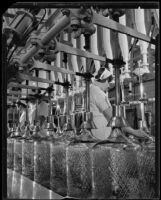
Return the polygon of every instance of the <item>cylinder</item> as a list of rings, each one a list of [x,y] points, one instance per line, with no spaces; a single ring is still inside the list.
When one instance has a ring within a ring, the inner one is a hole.
[[[14,142],[14,171],[20,174],[22,174],[22,141],[24,140],[19,139],[15,139]]]
[[[105,198],[138,198],[138,171],[136,157],[136,153],[133,149],[125,150],[123,149],[121,145],[112,144],[107,146],[108,145],[97,146],[97,148],[93,149],[92,154],[92,169],[93,189],[93,193],[92,197],[97,199],[98,198],[104,199]]]
[[[50,143],[51,142],[43,140],[39,141],[41,140],[34,141],[34,181],[39,184],[49,189],[50,189]]]
[[[10,199],[12,198],[12,186],[13,174],[13,170],[7,169],[7,184],[8,182],[7,187],[7,198]]]
[[[13,171],[12,186],[12,190],[11,188],[12,192],[12,199],[19,199],[20,197],[20,190],[21,180],[20,176],[21,178],[20,174],[16,173],[18,172]]]
[[[33,182],[30,182],[26,177],[22,176],[21,175],[20,182],[20,197],[18,198],[23,199],[32,199],[33,197]]]
[[[22,144],[22,175],[28,178],[33,181],[34,179],[34,142],[31,140],[25,140]]]
[[[89,80],[86,80],[86,111],[89,112],[90,112],[90,84]]]
[[[91,164],[91,159],[89,147],[84,144],[77,144],[79,145],[69,146],[67,149],[67,194],[69,197],[82,198],[90,198],[92,194],[92,183]]]
[[[50,160],[51,158],[51,175],[50,184],[51,190],[63,196],[66,196],[67,194],[67,183],[66,166],[66,147],[65,143],[56,143],[52,142],[51,145]]]
[[[10,138],[7,138],[7,168],[12,169],[14,168],[14,139]]]
[[[110,148],[108,147],[104,147],[100,146],[92,150],[92,170],[93,188],[93,192],[92,197],[97,199],[98,198],[102,198],[100,199],[111,197],[112,195],[112,175],[110,169]]]
[[[155,148],[154,146],[152,147],[145,145],[142,151],[138,151],[137,154],[137,160],[139,168],[139,196],[140,198],[144,198],[151,199],[157,197],[155,196],[156,184],[156,180],[155,163]]]
[[[120,68],[119,70],[118,66],[115,66],[115,93],[116,101],[116,105],[119,105],[120,103],[120,86],[119,79],[120,71],[119,73]]]

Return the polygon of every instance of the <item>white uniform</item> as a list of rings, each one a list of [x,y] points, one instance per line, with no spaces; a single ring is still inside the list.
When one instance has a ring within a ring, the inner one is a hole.
[[[111,105],[105,93],[97,86],[93,84],[91,84],[90,89],[90,111],[93,112],[93,120],[97,128],[98,129],[92,129],[92,131],[93,135],[99,139],[103,140],[108,138],[111,132],[111,127],[107,127],[108,122],[106,118],[104,117],[103,112],[105,110],[109,107],[111,107]]]

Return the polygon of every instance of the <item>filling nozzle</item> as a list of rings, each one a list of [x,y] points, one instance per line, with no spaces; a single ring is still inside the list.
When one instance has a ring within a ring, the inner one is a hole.
[[[12,122],[10,126],[10,135],[11,137],[15,136],[16,129],[15,116],[15,106],[13,102],[12,106],[13,112],[12,118]]]
[[[19,123],[15,131],[14,135],[17,136],[21,136],[22,132],[20,126],[20,125]]]
[[[26,121],[25,124],[25,130],[23,135],[21,136],[24,138],[30,138],[31,136],[31,134],[30,125],[28,121]]]
[[[124,106],[120,105],[120,81],[121,83],[120,78],[120,70],[121,66],[125,64],[122,60],[116,60],[118,59],[114,60],[113,59],[113,63],[115,71],[115,105],[113,107],[113,116],[108,123],[107,126],[114,128],[119,128],[128,126],[128,124],[124,117],[123,118]],[[124,93],[123,94],[123,99],[124,97]],[[123,88],[121,89],[123,90]],[[123,92],[125,91],[121,91]]]
[[[86,88],[85,92],[86,90],[85,101],[85,111],[83,111],[83,123],[81,125],[81,135],[84,136],[88,136],[86,137],[92,139],[96,139],[92,134],[91,129],[97,129],[97,128],[93,120],[93,115],[91,111],[90,113],[90,81],[92,77],[90,73],[86,73],[84,77],[85,77],[85,86]]]
[[[69,110],[69,87],[65,87],[66,93],[65,103],[66,111],[64,113],[66,120],[64,121],[66,121],[63,127],[63,131],[73,131],[73,127],[72,127],[70,115]]]
[[[34,123],[34,127],[32,131],[32,137],[39,138],[41,137],[40,128],[39,122],[35,120]]]
[[[17,125],[13,122],[10,127],[10,135],[11,137],[15,136],[16,126]]]
[[[60,106],[58,102],[58,101],[57,99],[56,112],[57,120],[57,124],[56,137],[61,137],[63,133],[60,126],[60,117],[61,111]]]
[[[47,129],[46,135],[48,136],[46,137],[54,137],[55,133],[56,126],[54,122],[54,119],[52,115],[53,114],[52,112],[52,108],[51,95],[52,89],[53,91],[52,87],[49,87],[49,92],[48,90],[49,98],[49,104],[48,113],[47,122],[44,129]],[[49,81],[50,79],[50,73],[49,75]]]

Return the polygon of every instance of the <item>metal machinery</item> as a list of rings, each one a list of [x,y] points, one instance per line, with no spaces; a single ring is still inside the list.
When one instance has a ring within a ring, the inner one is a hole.
[[[159,196],[156,183],[157,171],[155,167],[156,161],[155,156],[158,136],[153,127],[155,123],[155,111],[150,111],[150,104],[155,105],[155,96],[148,95],[147,87],[150,72],[153,77],[152,91],[155,87],[155,79],[153,75],[158,66],[157,51],[159,45],[157,41],[159,28],[157,8],[148,10],[140,9],[106,9],[99,7],[81,5],[79,8],[58,9],[50,8],[41,9],[36,6],[31,9],[8,9],[3,16],[3,36],[6,41],[4,45],[6,49],[5,62],[7,73],[7,162],[8,174],[12,174],[11,186],[7,192],[8,198],[46,198],[73,198],[78,199],[107,198],[155,198]],[[107,125],[112,129],[110,137],[105,140],[100,140],[93,136],[92,130],[97,128],[93,119],[93,114],[90,109],[90,85],[94,76],[92,69],[92,62],[95,66],[96,72],[101,66],[110,67],[114,78],[109,91],[109,97],[113,110],[113,115]],[[125,134],[122,128],[130,126],[136,127],[145,131],[146,139]],[[145,21],[144,15],[148,13],[152,20],[152,24],[148,28],[148,35],[145,29]],[[125,17],[135,21],[136,25],[135,29],[125,23]],[[27,193],[25,180],[26,176],[31,182],[29,191]],[[128,112],[131,108],[136,117],[132,114],[131,121]],[[103,34],[103,38],[98,38],[99,34]],[[18,176],[16,185],[13,183]],[[140,117],[136,118],[139,112]],[[144,19],[139,21],[139,17]],[[131,48],[127,48],[130,43]]]

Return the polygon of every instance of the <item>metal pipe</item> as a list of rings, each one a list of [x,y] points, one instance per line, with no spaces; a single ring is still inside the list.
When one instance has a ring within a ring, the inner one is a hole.
[[[110,35],[111,31],[111,30],[106,28],[102,28],[103,32],[103,45],[105,53],[107,58],[112,59],[113,59],[113,56],[111,42],[111,33]],[[113,67],[111,63],[109,63],[109,69],[112,74],[113,74]],[[109,18],[108,16],[107,18]]]
[[[77,56],[75,55],[71,55],[71,60],[74,72],[79,72],[79,69],[77,60]],[[79,82],[80,78],[76,76],[76,88],[80,87],[79,86]],[[72,38],[71,41],[73,45],[74,48],[76,48],[76,39]],[[85,60],[85,58],[81,57],[81,61],[83,66],[84,66],[82,60]],[[81,47],[80,49],[82,50]]]
[[[141,127],[142,125],[144,128],[145,123],[144,125],[145,119],[145,114],[144,116],[145,110],[144,102],[141,102],[140,104],[141,116],[142,122]],[[142,77],[140,74],[139,78],[140,82],[140,98],[143,99],[144,97],[144,89],[143,84]]]
[[[55,24],[43,37],[40,42],[41,42],[41,45],[47,45],[50,41],[53,38],[68,25],[69,25],[70,21],[70,18],[66,15],[62,17],[59,21],[59,23]],[[41,48],[38,44],[37,46],[33,46],[30,51],[21,58],[20,63],[27,63],[30,58]]]
[[[86,80],[86,112],[90,112],[90,81],[88,80]]]
[[[51,116],[52,116],[52,107],[51,96],[51,92],[48,93],[49,99],[49,109],[48,107],[49,111],[48,109],[48,115]],[[51,72],[49,71],[48,70],[49,80],[51,80]]]
[[[105,28],[109,28],[110,29],[118,32],[121,33],[131,36],[150,43],[155,44],[155,40],[153,39],[152,39],[146,35],[137,31],[133,29],[123,25],[110,19],[108,19],[105,17],[101,16],[101,15],[94,12],[92,12],[93,22],[93,23],[103,27]]]
[[[61,69],[63,69],[61,66],[61,62],[60,64],[61,60],[60,53],[59,51],[56,55],[56,61],[55,62],[57,67]],[[59,81],[62,82],[63,82],[63,80],[62,73],[57,72],[59,73],[57,73]],[[58,85],[57,87],[58,93],[62,94],[63,92],[63,87],[61,87]]]
[[[97,29],[98,29],[97,25],[94,25],[96,29],[95,33],[90,36],[90,46],[91,52],[97,55],[98,55],[98,43],[97,39],[98,41],[98,36]],[[94,60],[95,67],[96,71],[95,73],[97,73],[100,68],[100,61],[96,60]]]
[[[136,26],[139,32],[140,32],[146,35],[147,33],[145,24],[144,9],[137,8],[139,9],[135,9],[135,16]],[[141,53],[143,57],[142,62],[143,66],[147,67],[146,66],[148,65],[147,58],[147,52],[148,54],[147,49],[149,44],[147,42],[139,40],[139,42]]]
[[[128,57],[129,53],[128,40],[127,35],[120,33],[118,34],[119,42],[120,46],[124,62],[126,62],[125,67],[124,65],[124,70],[123,70],[125,73],[130,72],[128,68]],[[124,17],[126,17],[124,14],[123,16],[119,17],[119,22],[122,24],[126,26],[126,18]]]
[[[119,80],[120,71],[119,73],[120,68],[119,70],[118,66],[114,66],[115,68],[115,95],[116,99],[115,100],[115,104],[118,105],[120,104],[120,84],[119,82],[120,78]]]
[[[125,93],[124,89],[124,85],[122,80],[120,83],[121,89],[122,99],[122,103],[126,102],[125,101],[125,98],[124,91]],[[125,119],[126,117],[126,107],[123,103],[123,115]]]

